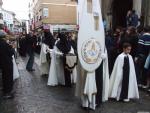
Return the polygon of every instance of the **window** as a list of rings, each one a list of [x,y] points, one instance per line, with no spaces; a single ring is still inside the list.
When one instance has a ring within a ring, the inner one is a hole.
[[[43,8],[43,17],[48,17],[49,16],[49,12],[48,8]]]

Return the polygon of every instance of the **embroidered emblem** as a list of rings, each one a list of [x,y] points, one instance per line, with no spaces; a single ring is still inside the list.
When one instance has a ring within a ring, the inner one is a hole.
[[[85,62],[89,64],[94,64],[100,59],[101,51],[101,47],[100,43],[93,38],[90,39],[84,43],[82,47],[82,51],[80,52],[82,52],[82,56]]]

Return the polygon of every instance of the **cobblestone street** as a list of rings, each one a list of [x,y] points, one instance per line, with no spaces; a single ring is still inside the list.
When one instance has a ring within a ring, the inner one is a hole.
[[[73,88],[57,87],[48,87],[47,84],[47,77],[44,77],[40,75],[40,74],[37,57],[36,59],[36,63],[34,67],[35,67],[36,71],[32,73],[27,72],[25,69],[26,59],[22,58],[18,59],[19,64],[18,64],[21,77],[15,82],[15,98],[12,100],[4,100],[0,98],[0,113],[87,113],[88,111],[83,110],[80,106],[80,100],[75,97],[74,94],[75,89]],[[150,112],[150,98],[145,92],[141,91],[140,94],[140,100],[138,101],[132,101],[128,103],[110,101],[106,103],[104,103],[101,107],[96,109],[96,111],[89,111],[92,113],[125,113]]]

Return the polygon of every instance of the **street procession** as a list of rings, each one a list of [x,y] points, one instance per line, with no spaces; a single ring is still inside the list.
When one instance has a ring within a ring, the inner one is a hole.
[[[0,0],[0,113],[83,113],[150,113],[150,16],[150,0]]]

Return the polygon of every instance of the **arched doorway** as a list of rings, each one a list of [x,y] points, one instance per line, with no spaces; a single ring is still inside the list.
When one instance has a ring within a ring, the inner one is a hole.
[[[113,18],[112,16],[113,29],[117,27],[118,26],[122,27],[126,27],[126,16],[128,11],[131,10],[132,10],[133,6],[133,0],[113,0],[112,5],[112,14]]]

